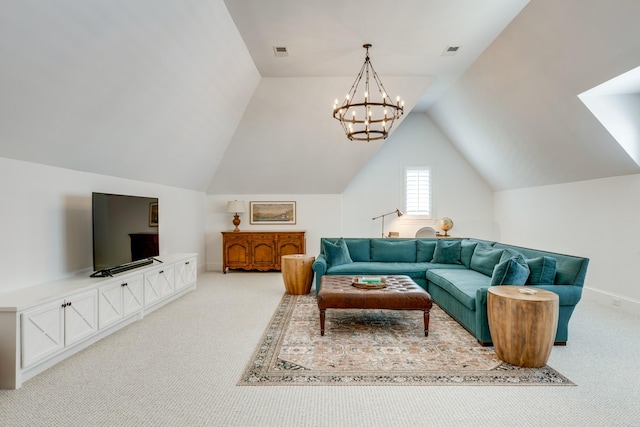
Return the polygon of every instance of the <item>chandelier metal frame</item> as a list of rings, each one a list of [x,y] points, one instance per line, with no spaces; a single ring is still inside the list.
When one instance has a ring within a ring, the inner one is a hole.
[[[335,100],[333,111],[333,117],[339,120],[349,140],[370,141],[386,139],[395,122],[404,112],[404,103],[398,95],[395,104],[389,97],[369,58],[369,49],[372,44],[363,44],[366,51],[365,61],[352,86],[341,105]],[[364,80],[364,90],[361,102],[355,102],[360,84]],[[375,84],[376,94],[371,93],[371,82]]]

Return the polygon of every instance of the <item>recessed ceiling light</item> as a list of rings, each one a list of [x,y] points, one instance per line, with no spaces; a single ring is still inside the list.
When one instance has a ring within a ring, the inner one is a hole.
[[[459,46],[450,46],[445,49],[445,51],[440,55],[443,56],[454,56],[460,48]]]
[[[275,56],[278,57],[284,57],[288,56],[288,52],[286,47],[278,47],[274,46],[273,48]]]

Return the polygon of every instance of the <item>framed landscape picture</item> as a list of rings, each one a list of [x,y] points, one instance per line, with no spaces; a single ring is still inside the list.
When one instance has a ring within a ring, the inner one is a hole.
[[[258,225],[263,224],[296,224],[296,202],[292,201],[250,201],[250,224],[254,224]]]

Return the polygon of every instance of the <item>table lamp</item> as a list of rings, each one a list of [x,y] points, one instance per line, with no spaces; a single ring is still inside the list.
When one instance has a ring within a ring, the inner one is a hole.
[[[240,225],[241,221],[238,214],[246,212],[245,205],[243,201],[233,200],[235,201],[228,201],[227,212],[230,213],[234,213],[233,223],[235,227],[234,232],[240,231],[238,227]]]

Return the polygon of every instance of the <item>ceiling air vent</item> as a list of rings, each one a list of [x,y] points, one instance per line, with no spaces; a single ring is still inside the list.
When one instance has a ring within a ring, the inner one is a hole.
[[[450,46],[445,49],[445,51],[440,55],[443,56],[453,56],[456,54],[460,47],[458,46]]]
[[[287,48],[285,47],[280,47],[274,46],[273,49],[274,49],[274,53],[276,57],[284,57],[288,56]]]

